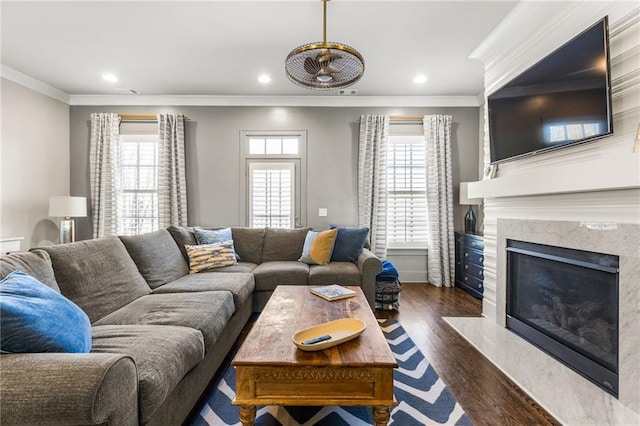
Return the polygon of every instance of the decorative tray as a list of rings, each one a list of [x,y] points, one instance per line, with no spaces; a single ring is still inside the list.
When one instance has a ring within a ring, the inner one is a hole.
[[[346,318],[335,320],[296,332],[291,338],[298,348],[304,351],[316,351],[326,349],[351,340],[359,336],[366,328],[366,324],[361,320],[353,318]],[[317,339],[317,342],[312,342]]]

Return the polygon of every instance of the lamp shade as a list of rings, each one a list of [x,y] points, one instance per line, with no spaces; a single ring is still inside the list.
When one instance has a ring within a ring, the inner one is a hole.
[[[469,182],[460,182],[459,192],[460,198],[459,205],[478,205],[482,204],[482,198],[468,198],[468,186]]]
[[[86,206],[86,197],[66,196],[51,196],[49,204],[49,217],[86,217],[87,213]]]

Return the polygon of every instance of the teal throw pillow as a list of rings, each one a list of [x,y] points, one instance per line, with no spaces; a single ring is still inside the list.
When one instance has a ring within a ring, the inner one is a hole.
[[[199,228],[194,228],[193,230],[196,240],[199,244],[217,244],[226,243],[230,241],[235,254],[236,260],[240,261],[240,257],[235,251],[235,247],[233,247],[233,241],[231,227],[215,230],[211,230]]]
[[[330,225],[330,229],[338,229],[337,237],[335,243],[331,259],[332,262],[339,261],[355,263],[362,252],[370,230],[366,227],[343,227],[334,225]]]
[[[75,304],[61,294],[50,288],[33,277],[17,269],[5,277],[0,283],[0,327],[1,331],[0,352],[5,353],[32,353],[53,352],[86,353],[91,352],[92,340],[91,324],[88,316]]]

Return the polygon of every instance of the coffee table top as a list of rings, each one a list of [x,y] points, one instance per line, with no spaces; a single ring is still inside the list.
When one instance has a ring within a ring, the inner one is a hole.
[[[356,296],[330,302],[310,293],[310,289],[318,286],[294,286],[282,285],[277,287],[241,346],[232,363],[235,366],[362,366],[397,367],[397,363],[373,313],[359,286],[348,286],[357,292]],[[298,349],[290,337],[299,330],[342,318],[356,318],[366,322],[367,328],[358,338],[321,351],[309,352]]]

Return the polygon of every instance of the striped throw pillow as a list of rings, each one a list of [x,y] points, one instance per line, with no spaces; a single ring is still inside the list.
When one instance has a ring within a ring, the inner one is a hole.
[[[234,248],[232,239],[221,243],[215,244],[189,245],[184,245],[189,258],[190,275],[202,271],[237,264]]]

